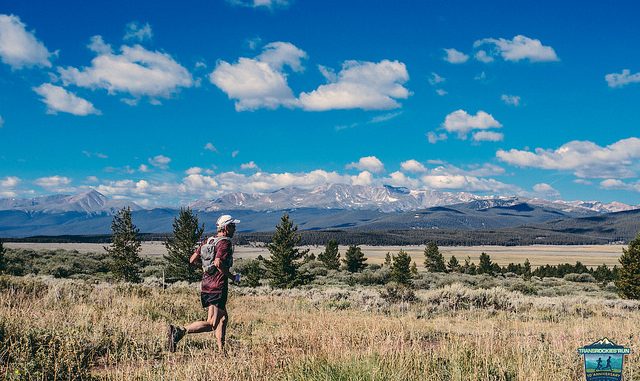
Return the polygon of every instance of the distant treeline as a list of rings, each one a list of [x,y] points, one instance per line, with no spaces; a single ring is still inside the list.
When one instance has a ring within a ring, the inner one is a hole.
[[[443,246],[468,246],[485,245],[514,246],[539,244],[552,245],[576,245],[620,243],[628,241],[629,237],[604,237],[591,234],[557,232],[528,227],[493,230],[424,230],[420,229],[410,230],[365,231],[356,229],[334,230],[302,230],[298,232],[302,235],[301,245],[323,245],[330,240],[334,239],[344,245],[372,245],[376,246],[397,245],[421,245],[431,241]],[[63,236],[38,236],[23,238],[15,238],[5,239],[6,242],[68,243],[110,243],[111,235],[65,235]],[[238,244],[247,244],[251,242],[270,243],[273,232],[241,232],[236,235]],[[164,241],[171,233],[143,233],[138,236],[142,241]]]

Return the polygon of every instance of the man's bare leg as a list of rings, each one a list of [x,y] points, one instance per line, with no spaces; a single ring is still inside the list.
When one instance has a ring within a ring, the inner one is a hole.
[[[220,310],[221,315],[218,323],[215,329],[215,334],[217,341],[218,348],[222,353],[224,350],[225,339],[226,333],[226,329],[228,322],[228,316],[225,310]]]
[[[214,306],[208,306],[208,317],[206,321],[200,321],[194,322],[190,324],[185,327],[188,334],[197,333],[210,332],[214,330],[213,326],[216,318],[218,314],[218,308]]]

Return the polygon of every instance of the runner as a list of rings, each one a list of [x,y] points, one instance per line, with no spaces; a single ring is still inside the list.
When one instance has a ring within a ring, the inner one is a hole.
[[[226,329],[228,322],[228,315],[226,309],[226,305],[228,294],[228,280],[239,281],[239,275],[232,275],[229,271],[233,263],[233,246],[231,240],[234,234],[238,220],[234,219],[229,215],[222,215],[217,221],[217,235],[206,240],[204,244],[199,246],[190,258],[192,264],[201,259],[203,266],[203,276],[201,286],[201,306],[208,309],[208,320],[194,322],[184,327],[169,325],[168,330],[168,351],[175,352],[177,343],[187,334],[215,331],[219,351],[224,351]],[[207,252],[211,250],[211,258]]]

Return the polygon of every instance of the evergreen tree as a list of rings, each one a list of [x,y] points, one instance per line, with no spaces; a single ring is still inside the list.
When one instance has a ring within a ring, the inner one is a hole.
[[[397,255],[393,256],[392,261],[390,275],[390,280],[396,282],[400,284],[411,284],[411,268],[410,270],[411,259],[409,255],[404,250],[400,250]]]
[[[460,272],[461,268],[460,269],[460,265],[457,259],[453,254],[452,256],[448,262],[447,266],[449,271],[452,272]]]
[[[204,225],[199,226],[198,216],[194,214],[190,208],[181,208],[178,217],[174,218],[173,225],[173,236],[166,239],[164,244],[167,249],[167,253],[164,257],[165,263],[165,274],[170,281],[180,281],[197,282],[201,276],[201,269],[197,266],[192,266],[189,262],[189,258],[193,253],[202,237],[204,232]]]
[[[439,249],[435,242],[429,242],[427,246],[424,251],[425,259],[424,264],[428,271],[433,272],[447,272],[446,268],[443,255],[439,251]]]
[[[480,274],[492,274],[493,272],[493,265],[492,263],[489,255],[483,252],[482,252],[480,256],[479,265],[477,273]]]
[[[270,285],[277,288],[292,288],[305,283],[309,280],[309,274],[300,270],[301,261],[309,250],[300,251],[296,246],[300,243],[301,238],[297,231],[298,227],[294,225],[286,212],[281,218],[280,222],[277,226],[271,241],[267,246],[270,253],[270,258],[264,260],[266,270]]]
[[[115,279],[130,282],[141,282],[140,271],[143,261],[139,255],[141,248],[141,243],[137,236],[140,230],[132,223],[130,207],[124,207],[113,216],[111,227],[112,233],[110,246],[104,248],[112,258],[110,269],[112,274]]]
[[[3,273],[4,273],[6,267],[4,253],[5,255],[5,249],[3,245],[3,241],[1,239],[0,242],[0,274]]]
[[[359,272],[365,268],[367,264],[363,263],[368,259],[364,255],[360,247],[355,245],[351,245],[345,254],[344,263],[346,270],[353,273],[355,272]]]
[[[338,270],[340,266],[340,257],[338,244],[335,239],[331,239],[325,246],[325,250],[318,255],[318,259],[322,262],[327,269]]]
[[[522,273],[524,277],[524,279],[528,280],[531,279],[532,273],[530,261],[527,257],[524,263]]]
[[[605,283],[610,281],[613,279],[613,275],[611,270],[609,269],[607,265],[603,264],[599,266],[598,266],[594,272],[593,273],[594,277],[600,282]]]
[[[617,272],[617,279],[615,283],[619,293],[623,297],[629,299],[640,299],[640,232],[633,241],[631,241],[626,249],[623,248],[623,253],[619,260],[621,266]]]
[[[412,261],[410,270],[412,277],[416,278],[420,275],[419,274],[416,263]]]
[[[391,256],[390,252],[387,252],[385,256],[384,265],[385,266],[391,266],[392,259]]]

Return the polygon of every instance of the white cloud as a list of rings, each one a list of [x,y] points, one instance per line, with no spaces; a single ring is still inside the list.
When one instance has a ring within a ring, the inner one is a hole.
[[[238,150],[234,150],[231,154],[232,158],[233,158],[237,157],[240,151]]]
[[[47,49],[44,44],[36,39],[34,32],[30,32],[26,30],[26,25],[22,22],[18,16],[12,15],[0,14],[0,58],[6,64],[10,65],[12,69],[21,69],[25,67],[32,67],[36,66],[43,67],[52,67],[49,57],[53,55]]]
[[[431,174],[420,177],[424,185],[432,189],[443,189],[456,190],[473,191],[497,193],[508,192],[514,192],[518,191],[518,188],[508,184],[503,183],[494,179],[481,178],[474,176],[455,174]]]
[[[145,164],[140,164],[138,168],[138,171],[144,173],[148,172],[150,171],[149,167]]]
[[[90,50],[97,54],[108,54],[112,53],[112,49],[111,45],[106,43],[100,35],[96,35],[91,37],[90,42],[87,46]]]
[[[43,98],[40,100],[47,105],[47,114],[55,114],[58,112],[64,112],[79,116],[84,116],[92,114],[101,114],[100,110],[96,109],[92,103],[68,91],[62,87],[49,84],[43,84],[32,89]]]
[[[356,169],[363,171],[369,171],[375,173],[379,173],[384,171],[384,166],[382,162],[378,158],[374,156],[361,157],[358,162],[354,162],[350,163],[345,167],[350,170],[351,168]]]
[[[72,180],[67,177],[61,176],[55,175],[57,176],[43,177],[39,178],[34,181],[35,184],[41,187],[45,188],[49,190],[56,190],[60,188],[70,184]]]
[[[557,190],[550,185],[546,183],[538,183],[533,186],[533,191],[540,194],[547,196],[558,197],[560,194]]]
[[[478,111],[474,116],[461,109],[451,113],[446,116],[442,126],[445,130],[451,133],[456,132],[459,138],[465,139],[468,132],[477,129],[482,129],[499,128],[503,126],[490,114],[483,111]]]
[[[290,6],[290,0],[226,0],[230,3],[234,5],[254,8],[258,8],[262,7],[270,9],[279,8],[284,8]]]
[[[449,48],[447,49],[442,49],[444,50],[446,54],[444,58],[443,59],[448,62],[454,64],[458,64],[465,63],[469,59],[468,55],[453,48]]]
[[[427,139],[430,144],[435,144],[439,141],[443,141],[448,139],[448,136],[444,133],[437,133],[433,131],[429,131],[426,135]]]
[[[640,182],[631,183],[627,183],[622,181],[618,179],[606,179],[600,182],[600,187],[604,189],[611,190],[624,190],[631,191],[640,192]]]
[[[298,103],[287,83],[287,76],[282,70],[285,65],[290,67],[294,70],[302,70],[301,59],[306,58],[306,53],[291,43],[281,42],[274,42],[265,46],[263,53],[254,59],[241,57],[235,65],[221,60],[209,76],[209,80],[227,94],[228,98],[236,100],[235,107],[237,111],[254,110],[260,108],[274,109],[280,106],[293,107]]]
[[[107,159],[108,157],[108,155],[98,152],[93,152],[85,150],[82,151],[82,152],[86,157],[91,158],[93,157],[101,159]]]
[[[436,89],[436,92],[439,96],[443,96],[448,94],[448,92],[446,90],[442,89]]]
[[[218,151],[216,147],[210,142],[209,142],[205,144],[204,149],[212,152],[217,153]]]
[[[148,162],[153,166],[162,169],[167,169],[168,165],[171,161],[171,159],[170,158],[163,155],[158,155],[156,156],[148,159]]]
[[[87,176],[85,180],[87,182],[91,183],[95,183],[99,182],[99,178],[96,176]]]
[[[397,100],[409,98],[410,92],[403,85],[409,78],[404,62],[384,60],[377,63],[371,62],[349,61],[344,62],[341,70],[337,75],[336,79],[327,84],[319,86],[315,91],[301,93],[299,99],[301,107],[310,111],[322,111],[336,109],[354,109],[358,108],[368,110],[397,108],[401,106]]]
[[[443,77],[434,72],[432,72],[428,80],[431,85],[435,85],[443,82],[447,80]]]
[[[517,35],[511,40],[500,38],[487,38],[479,40],[474,43],[475,48],[486,45],[492,46],[493,50],[489,52],[493,55],[499,54],[504,60],[516,62],[522,60],[528,60],[531,62],[542,62],[559,61],[555,51],[552,47],[543,45],[540,40],[534,39],[521,35]]]
[[[125,30],[125,34],[123,39],[126,41],[135,41],[142,42],[146,40],[151,40],[153,36],[153,32],[150,24],[146,23],[143,26],[136,22],[131,22],[126,25]]]
[[[401,115],[402,114],[401,110],[396,112],[392,112],[379,115],[373,117],[366,123],[371,124],[382,123],[390,120],[396,118],[396,117]]]
[[[632,83],[636,83],[640,82],[640,72],[633,74],[632,75],[629,69],[625,69],[620,73],[612,73],[605,75],[605,79],[607,82],[608,86],[612,88],[621,87]]]
[[[477,131],[479,132],[474,132],[472,136],[472,140],[477,142],[484,141],[496,142],[501,141],[504,139],[504,134],[502,133],[491,131]]]
[[[422,173],[427,171],[425,170],[427,170],[423,164],[413,159],[411,159],[401,163],[401,167],[403,171],[407,172],[418,173]]]
[[[488,55],[486,51],[484,50],[478,50],[474,56],[475,59],[481,62],[485,63],[489,63],[494,61],[494,59],[492,56]]]
[[[0,116],[0,128],[3,128],[4,126],[4,122],[5,122],[2,116]]]
[[[373,182],[373,175],[368,171],[361,171],[357,176],[353,176],[351,177],[351,181],[352,185],[358,185],[367,186],[372,184]]]
[[[0,187],[3,188],[13,188],[17,186],[21,181],[21,179],[17,177],[13,176],[8,176],[3,179],[0,179]]]
[[[514,95],[502,94],[501,99],[505,104],[510,105],[517,107],[519,106],[521,101],[521,97],[519,96]]]
[[[147,96],[152,98],[169,98],[182,87],[187,88],[193,86],[194,82],[189,71],[178,63],[168,54],[156,51],[150,51],[139,45],[120,47],[121,55],[108,52],[104,46],[93,44],[97,36],[93,36],[91,45],[95,49],[102,51],[91,62],[91,66],[78,69],[73,67],[57,68],[64,85],[73,84],[80,87],[95,89],[106,89],[111,96],[122,92],[137,98]],[[136,99],[132,100],[137,103]]]
[[[482,81],[486,80],[487,76],[485,71],[482,71],[482,72],[475,76],[473,80]]]
[[[185,171],[185,174],[190,175],[197,174],[201,174],[203,170],[202,168],[198,167],[191,167]]]
[[[249,161],[251,162],[241,164],[240,168],[244,170],[252,169],[256,170],[260,170],[260,169],[256,164],[254,161]]]
[[[507,151],[498,149],[496,155],[501,161],[521,167],[527,167],[557,170],[565,170],[572,171],[577,177],[586,178],[607,178],[612,177],[627,178],[636,176],[640,157],[640,139],[634,137],[620,140],[610,145],[603,147],[589,141],[572,141],[565,144],[556,149],[548,149],[538,148],[534,151],[512,149]]]

